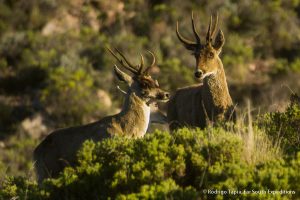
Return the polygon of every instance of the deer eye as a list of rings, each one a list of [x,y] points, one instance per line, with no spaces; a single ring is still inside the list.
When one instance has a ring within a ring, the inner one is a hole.
[[[149,92],[145,90],[144,89],[141,93],[142,95],[147,96],[149,95]]]
[[[209,52],[208,54],[208,58],[211,59],[215,58],[214,57],[214,53],[213,52]]]
[[[143,88],[147,88],[147,84],[143,82],[139,84],[141,85],[140,86]]]

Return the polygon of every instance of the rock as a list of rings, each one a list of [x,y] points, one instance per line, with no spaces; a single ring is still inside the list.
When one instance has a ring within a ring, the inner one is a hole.
[[[60,17],[57,17],[51,20],[43,27],[42,31],[42,35],[48,36],[49,35],[61,33],[63,33],[71,30],[75,31],[79,31],[80,23],[79,19],[70,14],[66,12],[62,12],[60,15]]]
[[[100,25],[98,19],[98,14],[95,10],[91,9],[86,15],[84,20],[85,24],[86,24],[95,31],[98,31],[100,29]]]
[[[89,10],[87,11],[83,11],[82,6],[85,2],[82,0],[74,0],[76,1],[71,1],[69,6],[61,8],[58,10],[56,15],[46,23],[42,30],[42,34],[46,36],[56,34],[64,33],[70,31],[77,33],[79,33],[80,29],[82,25],[87,26],[88,26],[95,31],[99,31],[100,27],[100,25],[98,17],[99,14],[97,10],[93,8],[89,8]]]
[[[0,141],[0,148],[4,149],[6,146],[4,142],[2,141]]]
[[[36,115],[30,118],[26,118],[26,119],[22,121],[21,126],[22,130],[24,131],[33,138],[36,139],[41,137],[42,135],[47,134],[48,130],[46,126],[43,123],[43,119],[41,115],[39,114]]]
[[[99,101],[102,105],[103,107],[107,109],[110,108],[111,108],[112,105],[112,101],[109,95],[106,91],[100,89],[98,90],[97,91],[97,96],[99,100]]]

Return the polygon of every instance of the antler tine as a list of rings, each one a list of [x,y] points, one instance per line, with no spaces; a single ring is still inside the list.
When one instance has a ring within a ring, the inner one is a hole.
[[[113,51],[108,47],[105,48],[119,61],[121,61]]]
[[[156,62],[156,59],[154,53],[149,50],[148,51],[152,56],[153,60],[150,67],[154,67]]]
[[[140,75],[141,74],[142,74],[143,69],[144,65],[144,59],[142,54],[140,54],[141,60],[140,66],[138,71]]]
[[[198,44],[200,44],[200,37],[196,29],[193,16],[193,12],[192,10],[191,18],[193,31],[196,38]]]
[[[210,21],[207,33],[206,38],[206,42],[209,44],[211,41],[211,32],[212,20],[212,16],[211,14]]]
[[[187,46],[193,46],[198,44],[196,43],[184,38],[179,32],[179,27],[178,22],[177,20],[176,28],[176,32],[177,36],[182,43],[183,43]]]
[[[218,23],[218,12],[216,15],[216,19],[212,30],[211,37],[212,38],[213,38],[215,33],[217,29],[216,30]]]
[[[129,62],[127,58],[126,58],[122,52],[120,52],[116,47],[115,49],[124,60],[128,66],[129,67],[136,72],[137,72],[137,70],[134,66],[134,65]]]
[[[155,66],[156,59],[154,53],[149,50],[146,51],[151,54],[153,58],[152,64],[148,67],[146,69],[144,72],[144,74],[148,74],[150,69]]]
[[[131,72],[135,74],[137,73],[136,69],[131,68],[131,67],[126,66],[122,59],[121,59],[108,47],[106,47],[108,51],[112,54],[123,67],[127,69]],[[119,51],[118,52],[119,54]]]

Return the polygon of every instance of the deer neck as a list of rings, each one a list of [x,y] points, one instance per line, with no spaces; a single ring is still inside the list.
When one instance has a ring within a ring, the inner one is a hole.
[[[226,78],[225,73],[222,62],[219,58],[218,61],[218,66],[215,72],[214,72],[207,76],[203,79],[203,88],[204,86],[203,95],[203,100],[205,105],[211,107],[216,107],[220,109],[227,109],[228,107],[232,105],[232,100],[229,93]]]
[[[127,93],[126,98],[121,111],[118,116],[118,120],[122,130],[123,134],[126,134],[126,136],[135,138],[138,137],[143,137],[146,132],[149,124],[150,116],[150,108],[141,97],[140,97],[130,90]]]

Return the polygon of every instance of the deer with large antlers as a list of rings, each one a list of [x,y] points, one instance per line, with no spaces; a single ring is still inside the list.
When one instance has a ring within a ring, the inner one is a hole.
[[[48,135],[38,146],[35,150],[34,153],[35,166],[38,177],[38,182],[41,183],[43,179],[50,177],[56,177],[63,169],[67,165],[72,165],[76,164],[76,155],[85,140],[90,140],[97,141],[114,136],[123,136],[129,138],[139,138],[144,136],[148,127],[150,115],[150,104],[159,101],[167,101],[169,97],[169,94],[160,89],[158,82],[149,75],[149,71],[155,64],[155,57],[153,53],[149,51],[153,58],[152,64],[144,70],[144,59],[141,54],[141,63],[137,66],[132,65],[119,50],[115,49],[117,54],[108,48],[111,54],[117,59],[121,66],[133,74],[133,77],[123,71],[121,71],[115,64],[114,71],[119,80],[127,83],[129,88],[126,94],[125,100],[121,112],[115,115],[106,117],[96,122],[90,124],[62,129],[57,130]]]
[[[219,56],[225,41],[223,32],[219,30],[214,41],[213,39],[217,29],[218,19],[218,15],[213,25],[211,16],[205,43],[201,42],[200,37],[196,29],[192,12],[191,18],[193,34],[194,34],[196,41],[191,41],[183,37],[179,32],[178,22],[177,21],[176,33],[178,38],[182,42],[186,49],[190,50],[195,57],[196,62],[194,77],[203,81],[199,84],[189,86],[184,88],[178,89],[169,102],[167,114],[170,129],[173,130],[183,126],[187,126],[205,128],[209,123],[223,120],[227,120],[230,118],[235,118],[235,114],[231,97],[229,93],[224,70],[222,62]]]

